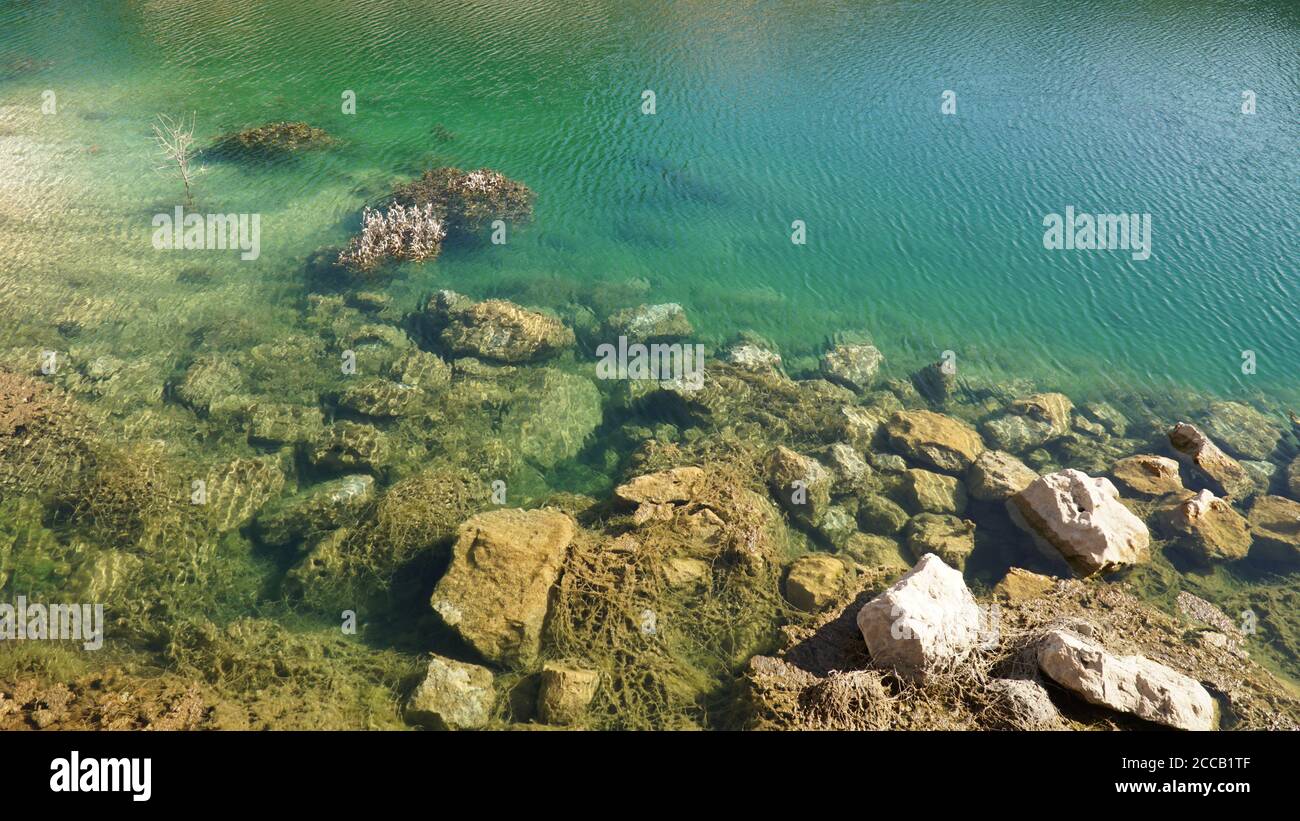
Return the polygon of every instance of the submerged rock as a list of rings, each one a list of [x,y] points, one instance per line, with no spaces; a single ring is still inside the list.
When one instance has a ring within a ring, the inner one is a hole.
[[[1039,477],[1037,473],[1011,454],[997,450],[986,450],[976,458],[968,473],[968,482],[970,495],[977,500],[989,502],[1003,502],[1012,495],[1021,491]]]
[[[547,662],[541,671],[537,702],[538,717],[546,724],[559,725],[573,725],[580,724],[598,689],[600,677],[596,671],[556,662]]]
[[[629,341],[642,343],[672,341],[688,337],[693,333],[693,329],[681,305],[674,303],[645,305],[620,311],[610,316],[605,323],[605,332],[610,338],[605,342],[616,342],[619,336],[625,336]]]
[[[1038,649],[1037,658],[1040,669],[1055,682],[1089,702],[1171,727],[1189,730],[1211,730],[1215,723],[1215,701],[1200,683],[1168,667],[1141,656],[1113,656],[1098,644],[1061,630],[1055,630],[1043,638]]]
[[[279,403],[269,403],[257,402],[248,412],[247,436],[250,443],[279,444],[304,444],[320,436],[324,429],[324,417],[319,407]]]
[[[268,123],[225,135],[216,142],[210,152],[219,157],[242,159],[274,159],[288,156],[302,151],[323,149],[332,145],[336,142],[326,131],[303,122],[280,121]]]
[[[796,607],[807,612],[816,612],[834,602],[843,591],[846,568],[843,562],[833,556],[822,553],[814,553],[799,558],[791,566],[786,579],[786,599]]]
[[[835,443],[827,451],[827,460],[838,479],[848,485],[852,485],[870,477],[873,470],[853,447],[844,443]]]
[[[968,559],[975,547],[975,523],[952,515],[924,513],[914,517],[907,525],[907,546],[914,559],[919,560],[930,554],[938,555],[948,565],[963,571]]]
[[[1249,476],[1239,463],[1225,453],[1199,429],[1193,425],[1179,422],[1168,434],[1171,445],[1181,459],[1188,463],[1192,469],[1217,495],[1241,499],[1247,498],[1253,491],[1254,485]]]
[[[895,539],[871,534],[853,533],[843,546],[843,553],[854,560],[870,568],[883,568],[892,574],[905,572],[911,568],[912,562]]]
[[[1166,457],[1144,454],[1139,454],[1122,459],[1115,463],[1111,473],[1115,480],[1132,492],[1150,497],[1156,497],[1180,492],[1184,490],[1177,461]]]
[[[314,465],[342,470],[369,469],[379,471],[386,465],[391,452],[387,436],[371,425],[343,421],[336,423],[327,428],[313,441],[308,453],[308,458]]]
[[[435,588],[430,604],[445,624],[485,658],[497,664],[525,666],[531,663],[538,653],[551,590],[575,533],[574,523],[567,515],[551,510],[504,509],[478,514],[462,524],[454,546],[450,567]]]
[[[948,473],[959,473],[967,469],[985,448],[982,440],[976,431],[957,419],[930,411],[917,410],[913,411],[900,411],[893,414],[886,425],[886,431],[893,447],[912,460]]]
[[[379,378],[372,378],[359,381],[349,385],[340,392],[337,400],[340,407],[360,415],[383,419],[401,417],[416,413],[424,402],[425,394],[419,388]]]
[[[277,456],[256,458],[238,458],[214,467],[207,476],[205,489],[208,517],[213,527],[219,532],[234,530],[251,520],[266,502],[280,493],[285,484],[285,477]]]
[[[1238,402],[1212,402],[1205,417],[1204,428],[1206,435],[1221,443],[1228,452],[1241,459],[1267,460],[1276,448],[1282,432],[1280,427],[1274,420],[1252,407]]]
[[[1084,577],[1112,571],[1144,560],[1149,543],[1149,534],[1145,525],[1119,501],[1118,492],[1108,479],[1090,477],[1077,470],[1066,470],[1041,477],[1008,500],[1007,506],[1017,524],[1034,536],[1039,543],[1065,559],[1075,571]]]
[[[837,549],[842,549],[848,540],[857,530],[854,514],[842,505],[832,505],[826,509],[826,513],[816,528],[817,533],[827,542]]]
[[[870,494],[861,498],[857,516],[859,524],[865,532],[889,536],[900,533],[907,524],[909,517],[908,513],[898,504],[886,497],[875,494]]]
[[[793,517],[814,527],[820,524],[829,506],[833,480],[831,472],[816,460],[798,453],[780,445],[768,455],[765,467],[768,484],[773,493]]]
[[[927,400],[938,405],[944,405],[950,400],[957,390],[958,384],[955,367],[947,362],[941,360],[924,367],[911,376],[912,382],[918,393]]]
[[[946,514],[961,514],[965,510],[967,502],[965,487],[958,478],[919,469],[910,469],[904,474],[902,489],[908,503],[918,512]]]
[[[1209,490],[1203,490],[1178,501],[1161,513],[1162,524],[1202,562],[1227,561],[1245,558],[1250,548],[1252,539],[1247,521],[1224,500],[1216,497]]]
[[[1280,496],[1266,495],[1257,497],[1250,510],[1248,519],[1256,543],[1261,547],[1268,558],[1294,563],[1300,562],[1300,503]]]
[[[451,291],[440,291],[431,299],[418,319],[436,333],[441,344],[454,354],[474,356],[505,363],[524,363],[553,356],[575,344],[574,333],[557,319],[503,300],[489,300],[475,303]]]
[[[959,571],[950,568],[936,555],[927,555],[908,573],[882,593],[862,607],[856,618],[856,623],[866,643],[874,665],[891,668],[903,676],[923,679],[931,670],[959,662],[978,644],[981,628],[980,612]]]
[[[266,508],[258,515],[257,530],[263,542],[272,545],[284,545],[301,538],[314,541],[326,532],[356,520],[375,497],[374,478],[365,474],[353,474],[315,486]]]
[[[782,365],[782,358],[779,353],[753,343],[743,342],[730,347],[724,354],[725,361],[743,369],[758,372],[771,372],[778,371]]]
[[[702,468],[691,466],[670,469],[637,477],[615,489],[614,494],[617,499],[635,506],[644,504],[659,505],[673,503],[683,503],[695,499],[700,492],[706,477]]]
[[[483,727],[490,722],[496,697],[492,672],[486,668],[434,655],[430,660],[423,679],[407,701],[405,710],[407,721],[431,729],[444,730],[475,729]]]
[[[859,392],[867,390],[873,383],[883,358],[879,350],[872,345],[862,344],[851,344],[835,346],[823,356],[820,362],[820,372],[828,380]]]

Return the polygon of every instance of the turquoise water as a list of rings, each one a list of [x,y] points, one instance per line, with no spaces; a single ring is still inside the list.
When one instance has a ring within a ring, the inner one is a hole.
[[[176,182],[155,172],[148,126],[157,112],[194,112],[202,138],[269,120],[304,119],[341,137],[342,147],[270,169],[211,164],[198,182],[198,208],[262,213],[262,257],[252,263],[206,257],[223,304],[285,305],[303,293],[302,262],[313,249],[345,240],[361,202],[430,162],[497,168],[539,192],[536,221],[505,244],[452,248],[433,264],[407,266],[387,288],[402,301],[438,286],[555,307],[580,302],[601,310],[647,301],[681,301],[706,342],[749,328],[772,338],[796,364],[838,331],[868,331],[899,373],[953,349],[961,366],[999,376],[1025,376],[1079,395],[1123,387],[1202,389],[1234,396],[1300,397],[1297,205],[1300,200],[1300,7],[1293,3],[804,2],[798,3],[350,2],[273,0],[265,3],[9,2],[0,14],[0,133],[7,274],[77,285],[99,270],[113,311],[194,298],[173,282],[177,262],[148,248],[148,217],[176,202]],[[1068,206],[1087,212],[1150,212],[1154,252],[1145,262],[1120,251],[1044,250],[1042,218]],[[84,239],[50,243],[40,227],[74,215]],[[45,88],[56,92],[60,110],[51,118],[37,114]],[[1239,366],[1243,349],[1256,351],[1259,373],[1244,377]],[[790,242],[792,221],[807,223],[807,245]],[[944,90],[956,92],[957,114],[940,113]],[[341,112],[343,91],[356,92],[356,115]],[[640,111],[646,89],[656,92],[656,114]],[[1246,89],[1256,94],[1256,114],[1240,113]]]

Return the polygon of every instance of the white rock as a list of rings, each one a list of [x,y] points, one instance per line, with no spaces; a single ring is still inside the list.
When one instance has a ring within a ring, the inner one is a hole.
[[[1051,548],[1065,559],[1083,577],[1114,570],[1142,561],[1151,542],[1148,530],[1143,522],[1119,501],[1118,491],[1108,479],[1090,477],[1081,471],[1069,469],[1041,477],[1008,499],[1007,507],[1016,523],[1036,537],[1040,544]]]
[[[1199,682],[1168,667],[1141,656],[1113,656],[1098,644],[1058,629],[1041,640],[1037,656],[1040,669],[1055,682],[1089,702],[1171,727],[1190,730],[1211,730],[1215,722],[1215,701]]]
[[[891,667],[901,675],[920,678],[928,671],[963,659],[978,644],[981,633],[980,611],[960,572],[948,566],[935,554],[927,554],[896,583],[862,607],[857,616],[857,623],[873,660],[880,667]]]

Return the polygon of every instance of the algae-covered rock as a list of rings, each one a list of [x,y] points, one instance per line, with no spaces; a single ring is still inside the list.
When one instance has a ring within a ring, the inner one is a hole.
[[[816,460],[780,445],[768,455],[765,466],[765,472],[768,484],[773,493],[792,516],[814,527],[820,523],[829,506],[833,477],[829,470]]]
[[[389,376],[400,384],[417,388],[428,394],[435,394],[450,384],[452,376],[451,367],[443,359],[432,353],[412,348],[403,353],[388,369]]]
[[[841,560],[827,554],[815,553],[798,558],[791,566],[787,575],[785,586],[787,600],[797,608],[810,612],[816,612],[833,602],[843,590],[847,569]]]
[[[835,383],[859,392],[867,390],[873,383],[883,358],[881,352],[870,344],[846,344],[837,346],[826,352],[819,363],[820,371],[825,378]]]
[[[658,505],[672,503],[683,503],[693,500],[700,493],[706,478],[705,473],[700,467],[688,466],[662,471],[637,477],[615,489],[614,494],[617,499],[635,506],[645,504]]]
[[[1027,601],[1042,596],[1056,586],[1054,578],[1016,567],[1011,567],[1000,581],[995,586],[993,592],[995,596],[1014,602]]]
[[[446,625],[486,659],[503,665],[528,665],[540,650],[541,631],[548,607],[548,598],[575,533],[574,523],[567,515],[554,511],[505,509],[479,514],[463,523],[453,549],[451,566],[435,588],[430,604]]]
[[[220,158],[249,159],[274,159],[289,156],[302,151],[322,149],[333,145],[335,141],[325,130],[302,122],[279,121],[248,128],[222,136],[208,152]]]
[[[496,697],[492,672],[486,668],[434,655],[430,660],[423,679],[407,701],[404,711],[409,722],[431,729],[442,730],[475,729],[484,727],[490,722]]]
[[[909,518],[909,514],[899,505],[888,498],[877,494],[868,494],[860,500],[857,517],[860,526],[865,532],[888,536],[895,535],[902,531]]]
[[[1121,412],[1108,402],[1087,402],[1081,408],[1081,413],[1090,420],[1100,425],[1111,435],[1121,437],[1126,435],[1129,421]]]
[[[600,392],[592,380],[582,376],[551,368],[525,369],[514,384],[510,400],[496,421],[494,436],[524,459],[541,468],[548,468],[579,453],[602,421],[603,415]]]
[[[604,332],[609,338],[604,341],[615,341],[622,336],[633,342],[645,343],[681,340],[693,334],[693,329],[681,305],[674,303],[652,305],[644,305],[619,311],[607,318]]]
[[[393,382],[385,379],[374,378],[360,380],[349,385],[340,392],[337,400],[340,407],[361,415],[377,418],[393,418],[417,413],[426,398],[422,390],[409,384]]]
[[[911,375],[912,382],[918,393],[928,401],[938,405],[945,405],[957,391],[958,383],[955,366],[949,361],[943,360],[930,364]]]
[[[963,570],[975,546],[975,523],[955,516],[944,514],[922,513],[910,520],[907,527],[907,548],[917,562],[928,554],[936,554],[948,565]]]
[[[361,469],[380,470],[386,465],[390,456],[390,446],[387,436],[372,425],[342,421],[329,426],[312,442],[307,455],[314,465],[344,471]]]
[[[1204,430],[1207,436],[1219,443],[1231,454],[1241,459],[1266,460],[1271,456],[1281,436],[1281,427],[1277,422],[1254,408],[1239,402],[1212,402],[1208,410],[1204,422]]]
[[[1255,541],[1267,558],[1293,563],[1300,562],[1300,503],[1280,496],[1265,495],[1257,497],[1250,510],[1248,519]]]
[[[900,573],[908,571],[912,564],[910,557],[904,555],[903,549],[897,541],[888,537],[871,534],[855,533],[848,538],[843,549],[843,553],[858,562],[868,567],[881,567],[892,573]]]
[[[365,474],[353,474],[323,483],[267,507],[258,515],[258,532],[263,542],[272,545],[284,545],[299,539],[314,541],[328,531],[356,521],[375,497],[374,478]]]
[[[249,442],[268,444],[304,444],[320,436],[324,429],[323,415],[319,407],[270,402],[256,402],[248,411],[247,433]]]
[[[1178,463],[1174,460],[1164,457],[1145,454],[1139,454],[1122,459],[1115,463],[1111,473],[1115,480],[1122,486],[1135,493],[1150,497],[1156,497],[1180,492],[1184,489],[1180,475]]]
[[[264,504],[283,490],[285,483],[285,476],[277,457],[238,458],[216,466],[208,473],[205,492],[209,520],[217,532],[224,532],[238,528],[252,519]]]
[[[965,510],[967,502],[966,490],[962,482],[957,478],[920,469],[909,469],[904,475],[902,487],[906,502],[917,512],[960,514]]]
[[[832,505],[827,508],[824,516],[816,527],[816,531],[820,536],[837,549],[841,549],[852,535],[857,532],[857,528],[854,514],[842,505]]]
[[[943,472],[959,473],[967,469],[985,448],[982,440],[976,431],[957,419],[930,411],[917,410],[895,412],[885,427],[892,446],[910,459]]]
[[[968,472],[968,483],[970,495],[977,500],[989,502],[1001,502],[1024,489],[1038,477],[1037,473],[1011,454],[997,450],[986,450],[977,457]]]
[[[870,478],[874,471],[853,447],[845,443],[835,443],[827,450],[826,461],[835,473],[838,479],[846,485],[851,486]]]
[[[1233,509],[1226,501],[1215,496],[1207,489],[1195,494],[1186,494],[1187,498],[1180,499],[1161,512],[1161,523],[1172,536],[1186,545],[1199,560],[1205,563],[1243,559],[1250,549],[1252,538],[1247,520]]]
[[[537,711],[540,718],[545,724],[562,725],[573,725],[580,724],[598,689],[600,678],[597,671],[557,662],[547,662],[541,671],[537,701]]]
[[[1297,457],[1291,461],[1287,468],[1286,473],[1287,491],[1293,499],[1300,500],[1300,456]]]
[[[205,356],[198,359],[189,367],[176,387],[176,394],[184,403],[196,411],[207,412],[214,401],[240,393],[244,384],[244,378],[239,369],[226,359],[215,356]]]
[[[506,363],[522,363],[550,357],[572,346],[575,341],[574,333],[558,320],[545,314],[529,310],[504,300],[489,300],[475,303],[450,291],[440,291],[429,300],[418,319],[429,332],[436,332],[438,341],[453,354],[473,356]]]
[[[1109,572],[1145,560],[1149,541],[1149,533],[1144,523],[1120,502],[1117,490],[1108,479],[1090,477],[1077,470],[1066,470],[1041,477],[1007,501],[1007,507],[1017,525],[1029,532],[1048,553],[1060,555],[1077,572],[1084,576]]]
[[[0,501],[11,493],[56,494],[69,490],[76,482],[80,473],[94,461],[92,445],[97,427],[76,400],[53,387],[34,378],[0,369]]]
[[[1247,498],[1254,491],[1254,485],[1249,476],[1239,463],[1225,453],[1199,429],[1193,425],[1179,422],[1168,433],[1170,444],[1181,459],[1189,464],[1194,473],[1218,495],[1241,499]]]

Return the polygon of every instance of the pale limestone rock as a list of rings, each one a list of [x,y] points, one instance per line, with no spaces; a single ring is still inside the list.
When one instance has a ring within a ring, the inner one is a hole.
[[[1190,730],[1211,730],[1215,723],[1215,701],[1200,683],[1168,667],[1141,656],[1114,656],[1097,643],[1057,629],[1040,641],[1037,656],[1040,669],[1055,682],[1089,702],[1171,727]]]
[[[882,667],[891,667],[901,675],[922,678],[931,670],[962,661],[979,642],[981,633],[980,611],[960,572],[945,565],[938,556],[930,554],[923,557],[915,567],[885,591],[862,607],[855,619],[874,663]]]
[[[1042,477],[1008,500],[1008,509],[1016,523],[1034,536],[1041,546],[1049,547],[1066,560],[1075,571],[1084,577],[1111,571],[1142,561],[1146,556],[1150,538],[1146,525],[1120,502],[1115,486],[1107,479],[1090,477],[1078,470],[1065,470]]]

